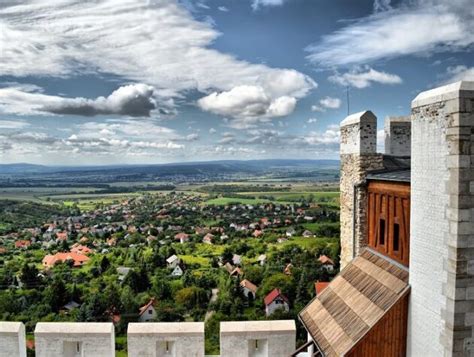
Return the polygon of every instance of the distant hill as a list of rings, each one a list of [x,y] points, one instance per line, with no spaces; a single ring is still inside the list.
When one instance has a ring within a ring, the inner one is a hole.
[[[207,170],[221,170],[225,172],[234,171],[262,171],[274,168],[296,167],[331,168],[339,168],[339,160],[299,160],[277,159],[269,159],[267,160],[227,160],[213,161],[191,162],[183,162],[162,164],[142,165],[114,165],[92,166],[51,166],[30,164],[26,163],[4,164],[0,164],[0,174],[44,173],[50,173],[69,172],[73,171],[90,172],[106,171],[111,172],[129,171],[142,172],[166,172],[187,173],[194,170],[198,171]]]
[[[36,165],[24,163],[0,165],[0,187],[8,187],[76,185],[108,185],[114,182],[150,182],[163,181],[175,183],[186,182],[230,181],[237,179],[265,178],[283,180],[281,179],[328,181],[338,180],[339,160],[276,160],[251,160],[247,161],[231,160],[196,162],[189,162],[149,165],[121,165],[99,166],[50,166]]]

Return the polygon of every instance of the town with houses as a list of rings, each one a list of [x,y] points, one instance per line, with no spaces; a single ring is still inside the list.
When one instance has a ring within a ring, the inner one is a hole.
[[[21,320],[31,332],[38,321],[112,321],[119,336],[125,336],[128,323],[160,321],[206,321],[206,352],[218,351],[218,326],[221,321],[236,320],[295,319],[298,311],[307,304],[338,271],[339,243],[339,214],[337,206],[305,200],[291,203],[268,202],[251,204],[233,203],[218,205],[204,204],[206,199],[199,195],[177,192],[155,194],[145,193],[139,196],[114,200],[109,204],[99,203],[89,210],[81,210],[75,203],[35,226],[19,223],[18,228],[0,236],[0,286],[0,309],[3,319]],[[116,339],[117,351],[126,350],[126,337]],[[306,337],[303,327],[299,326],[299,340],[304,341]],[[35,345],[31,338],[28,346],[32,351]]]

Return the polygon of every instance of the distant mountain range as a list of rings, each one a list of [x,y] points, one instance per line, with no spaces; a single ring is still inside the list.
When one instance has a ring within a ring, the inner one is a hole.
[[[107,186],[114,182],[164,182],[169,183],[227,181],[257,178],[289,180],[333,181],[338,179],[339,167],[339,161],[335,160],[251,160],[247,161],[231,160],[199,162],[188,162],[152,165],[120,165],[98,166],[46,166],[23,163],[13,164],[0,164],[0,187],[62,186],[94,186],[103,185]]]
[[[49,166],[24,163],[4,164],[0,164],[0,174],[25,174],[40,173],[85,172],[97,172],[101,171],[114,172],[126,171],[143,172],[149,173],[153,172],[157,173],[164,172],[189,173],[194,170],[198,172],[202,172],[202,170],[218,170],[221,172],[256,172],[265,171],[270,169],[297,168],[339,168],[339,160],[300,160],[278,159],[269,159],[267,160],[229,160],[175,163],[142,165],[110,165],[88,166]]]

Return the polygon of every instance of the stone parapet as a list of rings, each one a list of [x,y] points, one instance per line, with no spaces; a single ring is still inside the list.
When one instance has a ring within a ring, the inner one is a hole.
[[[0,322],[0,356],[11,357],[26,357],[25,327],[23,323],[19,322]]]
[[[128,357],[154,357],[161,356],[178,357],[182,356],[191,357],[204,357],[204,323],[200,322],[172,322],[168,323],[129,323],[127,333]]]
[[[221,357],[247,356],[252,357],[286,357],[290,355],[295,351],[296,327],[294,320],[278,320],[274,321],[254,321],[232,322],[221,322],[220,327],[220,347]]]
[[[36,325],[35,333],[35,345],[36,357],[74,357],[78,356],[87,357],[115,357],[114,328],[113,323],[83,323],[67,322],[63,323],[47,322],[41,322]]]

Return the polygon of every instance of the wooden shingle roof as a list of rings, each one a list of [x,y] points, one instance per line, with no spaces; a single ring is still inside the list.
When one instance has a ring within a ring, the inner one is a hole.
[[[394,304],[407,294],[409,290],[408,279],[408,270],[400,265],[389,260],[369,249],[365,249],[362,253],[343,269],[340,273],[318,297],[312,300],[300,313],[300,319],[312,337],[326,357],[339,356],[344,356],[361,340],[390,309]]]

